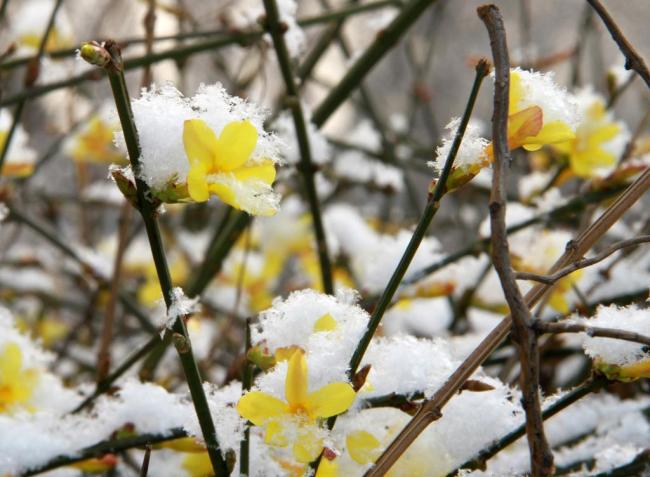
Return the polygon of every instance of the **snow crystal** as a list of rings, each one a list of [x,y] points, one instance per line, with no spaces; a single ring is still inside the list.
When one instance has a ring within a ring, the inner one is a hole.
[[[369,315],[357,305],[339,301],[336,297],[318,293],[312,290],[304,290],[292,293],[285,301],[277,299],[271,308],[261,313],[259,325],[252,328],[252,341],[254,345],[265,346],[271,353],[275,353],[279,348],[299,346],[305,350],[308,363],[310,386],[317,388],[330,382],[345,380],[350,358],[367,325]],[[286,363],[278,363],[276,373],[268,373],[260,378],[260,388],[283,395]],[[330,331],[314,331],[315,322],[328,313],[336,322],[336,327]]]
[[[289,111],[284,111],[273,124],[273,128],[277,133],[279,137],[286,145],[282,153],[283,156],[289,164],[300,164],[301,158],[293,118]],[[311,157],[313,164],[322,165],[330,161],[331,157],[331,149],[329,144],[326,139],[311,121],[311,114],[307,106],[304,102],[302,106],[305,119],[308,139],[311,153]]]
[[[635,305],[623,307],[611,306],[600,306],[593,318],[580,321],[587,326],[610,328],[640,333],[645,336],[650,336],[650,309],[641,308]],[[599,359],[609,364],[618,365],[627,365],[641,360],[650,358],[650,352],[641,344],[611,338],[593,337],[585,335],[583,345],[584,350],[590,357]]]
[[[539,106],[543,112],[543,119],[545,124],[555,121],[561,121],[567,124],[574,130],[581,118],[576,101],[567,93],[566,89],[558,85],[555,81],[553,72],[542,73],[514,68],[512,72],[516,72],[519,76],[521,81],[522,97],[520,104],[515,106],[520,110],[533,106]]]
[[[481,126],[475,122],[469,121],[456,157],[454,161],[454,167],[477,165],[482,163],[487,160],[485,149],[490,141],[480,136],[481,132]],[[454,118],[444,127],[448,132],[446,137],[442,141],[441,145],[436,148],[435,159],[427,164],[439,173],[443,169],[461,121],[461,118]]]

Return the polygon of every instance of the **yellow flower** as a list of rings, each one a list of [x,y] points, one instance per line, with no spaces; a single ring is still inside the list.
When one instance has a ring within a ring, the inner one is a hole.
[[[598,98],[587,108],[584,119],[579,125],[576,131],[576,136],[573,140],[555,145],[555,149],[567,154],[571,170],[578,176],[584,178],[593,178],[597,169],[615,165],[617,160],[614,154],[604,149],[603,145],[615,138],[621,133],[622,129],[620,125],[611,121],[606,112],[605,104]]]
[[[8,342],[4,347],[0,355],[0,413],[9,413],[17,407],[21,407],[30,410],[31,408],[28,403],[32,396],[34,388],[37,383],[37,371],[34,369],[23,369],[23,356],[19,345],[13,342]]]
[[[529,151],[536,151],[545,145],[562,143],[575,138],[575,133],[570,125],[561,120],[545,121],[543,108],[538,105],[526,106],[524,91],[520,71],[510,71],[509,106],[508,129],[508,145],[511,150],[521,147]],[[493,145],[489,144],[487,151],[489,157],[493,158]]]
[[[345,382],[331,383],[311,393],[308,392],[308,375],[307,362],[303,351],[299,349],[294,352],[289,361],[285,385],[285,401],[260,391],[251,391],[244,395],[237,404],[237,409],[240,415],[257,426],[266,426],[265,439],[266,444],[284,447],[292,440],[292,450],[297,462],[308,463],[315,459],[321,451],[323,446],[318,427],[320,420],[337,415],[347,410],[352,404],[355,398],[355,393],[351,385]],[[290,428],[296,432],[287,432]]]
[[[98,116],[94,116],[89,122],[86,128],[78,134],[75,140],[71,155],[74,160],[78,162],[113,163],[125,163],[125,157],[114,148],[113,141],[113,129],[104,121]]]
[[[224,202],[235,208],[257,215],[269,216],[275,214],[277,206],[271,187],[276,175],[274,163],[271,159],[254,160],[250,157],[256,146],[258,134],[256,129],[249,120],[228,123],[224,128],[218,138],[214,132],[202,119],[185,120],[183,136],[185,150],[190,166],[187,181],[188,193],[191,199],[197,202],[207,201],[211,195],[216,195]]]

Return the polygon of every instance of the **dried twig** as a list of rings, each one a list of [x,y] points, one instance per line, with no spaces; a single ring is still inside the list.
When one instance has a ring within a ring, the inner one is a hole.
[[[635,70],[650,88],[650,72],[647,67],[643,58],[638,53],[620,29],[606,9],[599,0],[587,0],[588,2],[601,18],[605,24],[611,35],[626,59],[625,66],[626,70]]]
[[[551,285],[562,278],[578,270],[595,264],[600,262],[614,253],[621,249],[638,245],[642,243],[650,242],[650,235],[647,235],[635,238],[618,242],[607,248],[607,249],[593,257],[581,259],[562,269],[550,275],[543,275],[525,272],[515,272],[515,278],[519,280],[531,280],[546,284]]]
[[[478,15],[485,24],[488,31],[495,67],[495,84],[493,122],[494,165],[489,208],[492,241],[492,261],[500,281],[510,311],[513,327],[513,336],[518,345],[521,373],[522,404],[526,413],[526,431],[528,438],[532,477],[552,475],[554,466],[552,452],[544,433],[539,390],[539,349],[537,336],[531,328],[533,321],[530,311],[517,285],[511,263],[505,223],[506,205],[505,181],[510,159],[508,139],[509,81],[510,69],[505,30],[500,12],[495,5],[487,5],[478,8]]]
[[[611,338],[638,343],[650,346],[650,337],[637,333],[613,328],[595,327],[584,324],[564,322],[535,322],[534,329],[541,333],[550,333],[554,334],[569,333],[585,333],[589,336]]]
[[[425,401],[411,420],[384,452],[368,475],[381,475],[381,470],[386,471],[429,424],[439,418],[443,407],[457,392],[463,384],[502,342],[510,332],[511,324],[510,316],[506,316],[482,341],[451,375],[445,383],[430,399]],[[650,168],[646,168],[642,174],[615,200],[595,222],[574,239],[571,245],[549,270],[550,274],[579,259],[593,246],[650,187]],[[525,297],[527,305],[531,307],[542,299],[550,289],[550,285],[540,284],[529,291]]]
[[[287,103],[291,111],[295,128],[300,154],[300,163],[299,170],[303,178],[306,198],[309,204],[316,243],[316,248],[320,264],[321,275],[323,290],[328,294],[334,294],[334,285],[332,275],[332,270],[315,181],[315,173],[305,119],[297,85],[295,81],[290,58],[284,38],[284,31],[280,23],[278,10],[275,0],[263,0],[266,12],[266,26],[272,38],[287,93]]]

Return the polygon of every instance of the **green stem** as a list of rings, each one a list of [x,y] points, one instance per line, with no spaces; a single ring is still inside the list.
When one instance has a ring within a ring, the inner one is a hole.
[[[238,212],[234,219],[220,221],[202,263],[197,272],[187,286],[187,294],[191,297],[200,296],[213,278],[220,271],[224,261],[242,233],[251,222],[251,218],[246,212]],[[140,378],[144,380],[151,380],[171,341],[171,335],[166,335],[151,351],[144,362],[139,373]]]
[[[334,285],[332,275],[332,269],[329,257],[327,244],[314,177],[314,169],[305,118],[300,101],[299,91],[295,81],[291,65],[291,61],[284,38],[284,32],[280,22],[277,6],[275,0],[263,0],[266,12],[266,26],[272,38],[276,53],[287,92],[287,102],[291,110],[297,137],[301,158],[299,169],[303,177],[306,194],[310,209],[316,242],[317,253],[319,258],[323,290],[328,294],[334,294]]]
[[[168,310],[172,307],[174,299],[172,282],[159,229],[155,217],[155,207],[149,200],[149,187],[140,177],[140,160],[141,150],[124,76],[123,67],[119,48],[115,43],[107,42],[104,50],[110,55],[111,61],[104,65],[110,83],[120,120],[129,157],[135,178],[137,204],[144,223],[162,292]],[[190,340],[183,316],[177,316],[172,325],[172,330],[176,338],[177,348],[211,463],[216,475],[228,475],[229,471],[218,444],[215,429],[198,367],[192,352]]]
[[[440,201],[445,193],[446,189],[446,182],[457,154],[483,80],[490,70],[486,61],[480,61],[476,68],[476,73],[470,96],[441,174],[434,189],[429,198],[423,214],[402,256],[375,308],[369,322],[366,330],[356,348],[350,361],[350,367],[348,374],[350,378],[354,376],[377,328],[412,260],[428,228],[440,205]]]
[[[248,352],[251,347],[251,320],[247,318],[246,323],[245,361],[243,366],[242,381],[242,388],[244,392],[251,389],[253,382],[253,364],[248,359]],[[247,422],[244,432],[244,436],[241,442],[240,449],[240,475],[249,475],[249,469],[250,431],[250,424]]]
[[[24,477],[33,476],[50,470],[80,462],[89,459],[103,456],[110,453],[117,453],[131,449],[164,442],[188,436],[187,430],[180,428],[174,428],[166,432],[157,434],[142,434],[135,436],[103,441],[83,449],[77,452],[73,455],[64,455],[58,456],[50,460],[46,464],[39,467],[32,468],[20,476]]]
[[[393,48],[404,33],[435,0],[412,0],[404,6],[401,12],[365,51],[357,61],[351,66],[346,74],[314,112],[312,120],[317,126],[321,127],[344,101],[349,97],[351,92],[356,89],[366,75],[383,57],[389,50]]]

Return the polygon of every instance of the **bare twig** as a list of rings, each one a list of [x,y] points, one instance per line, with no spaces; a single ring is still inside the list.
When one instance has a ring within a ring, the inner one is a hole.
[[[100,457],[109,453],[116,453],[127,450],[144,446],[168,441],[188,436],[187,431],[181,428],[176,428],[157,434],[142,434],[135,436],[103,441],[76,452],[74,454],[57,456],[44,465],[32,468],[20,476],[25,477],[36,475],[57,468],[86,460],[91,458]]]
[[[530,311],[517,285],[511,263],[505,223],[506,205],[505,181],[510,159],[508,140],[509,81],[510,69],[505,30],[500,12],[495,5],[487,5],[478,8],[478,15],[485,24],[488,31],[495,67],[495,84],[493,122],[494,165],[489,208],[492,242],[492,260],[500,281],[511,315],[513,330],[513,336],[518,345],[521,373],[520,385],[522,392],[522,402],[526,415],[526,430],[530,451],[531,472],[533,477],[552,475],[554,467],[552,452],[544,432],[539,391],[539,349],[537,336],[531,328],[533,321]]]
[[[153,47],[156,18],[156,0],[147,0],[147,11],[144,17],[143,22],[145,33],[145,54],[150,56],[153,52]],[[152,72],[152,65],[150,64],[145,66],[142,74],[141,87],[148,87],[151,83],[153,79]]]
[[[150,445],[147,445],[145,449],[145,454],[143,458],[143,462],[140,471],[140,477],[147,477],[148,473],[150,458],[152,449]]]
[[[519,280],[531,280],[550,285],[554,284],[555,282],[577,270],[596,264],[608,257],[617,251],[621,249],[638,245],[644,243],[650,242],[650,235],[647,235],[635,238],[618,242],[607,248],[607,249],[593,257],[581,259],[562,269],[550,275],[543,275],[525,272],[515,272],[515,278]]]
[[[608,380],[601,376],[595,376],[590,378],[578,386],[567,392],[542,411],[542,419],[547,420],[576,402],[590,393],[598,391]],[[455,476],[460,469],[473,469],[483,468],[488,460],[523,436],[526,432],[526,428],[525,423],[520,426],[482,450],[473,459],[466,462],[449,473],[448,477]]]
[[[638,73],[650,88],[650,72],[643,59],[625,36],[607,10],[599,0],[587,0],[588,2],[601,18],[605,24],[611,35],[626,59],[625,66],[626,70],[633,70]]]
[[[536,322],[534,325],[535,330],[541,333],[550,333],[554,334],[569,333],[585,333],[589,336],[611,338],[638,343],[650,346],[650,337],[637,333],[613,328],[595,327],[577,323],[559,322]]]
[[[309,204],[316,243],[316,248],[319,260],[323,290],[328,294],[334,294],[334,285],[332,275],[332,270],[316,187],[314,173],[315,173],[304,114],[300,100],[298,88],[295,81],[290,58],[284,38],[284,31],[280,23],[278,10],[275,0],[263,0],[266,12],[266,26],[272,38],[287,93],[287,102],[292,114],[301,158],[299,170],[304,180],[305,194]]]

